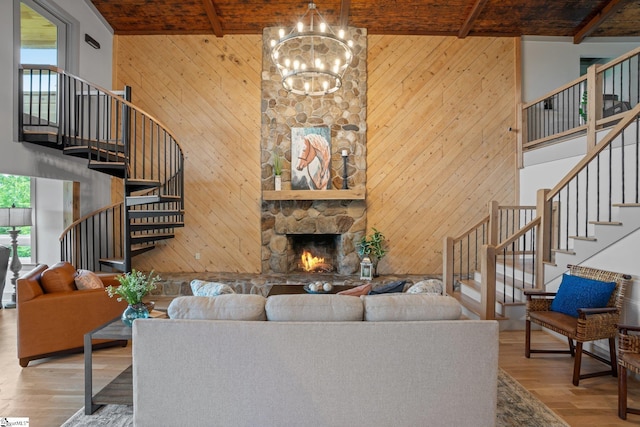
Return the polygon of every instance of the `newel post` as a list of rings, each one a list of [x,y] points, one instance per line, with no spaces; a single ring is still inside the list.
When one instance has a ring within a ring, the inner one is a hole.
[[[449,295],[453,294],[454,288],[453,278],[454,276],[454,239],[451,237],[445,237],[443,244],[443,270],[442,274],[444,285],[445,295]]]
[[[489,245],[483,245],[481,249],[481,274],[482,278],[481,289],[481,301],[480,316],[481,320],[495,320],[496,288],[496,255],[495,246]]]
[[[499,205],[497,201],[493,200],[494,201],[489,202],[489,227],[487,240],[489,245],[496,246],[499,244],[498,238],[499,228]]]
[[[598,74],[597,70],[598,64],[593,64],[587,70],[587,151],[591,150],[597,144],[596,133],[597,128],[596,124],[597,120],[601,119],[603,108],[603,89],[602,74]]]
[[[547,197],[550,191],[549,189],[540,189],[537,193],[537,198],[536,211],[541,220],[539,230],[536,236],[536,246],[538,255],[537,258],[538,260],[535,266],[536,270],[535,276],[536,278],[536,288],[544,289],[544,264],[551,261],[551,251],[552,231],[551,233],[553,209],[552,211],[552,201],[547,202]]]

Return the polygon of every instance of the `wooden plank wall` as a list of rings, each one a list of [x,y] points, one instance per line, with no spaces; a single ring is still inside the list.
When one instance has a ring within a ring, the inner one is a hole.
[[[515,133],[506,130],[514,125],[515,39],[396,36],[369,36],[367,199],[368,224],[384,232],[389,240],[389,255],[380,263],[380,273],[440,273],[443,236],[457,234],[487,213],[486,203],[493,198],[512,205],[515,200]],[[134,258],[133,265],[137,269],[171,272],[223,271],[257,273],[260,269],[260,114],[261,36],[185,36],[116,36],[114,44],[114,87],[132,86],[133,102],[158,118],[175,134],[186,155],[186,204],[185,229],[178,229],[176,238],[161,244],[159,249]]]
[[[482,38],[369,36],[369,54],[367,193],[367,225],[381,230],[389,241],[389,253],[379,266],[381,272],[441,273],[443,242],[445,236],[456,236],[488,213],[487,203],[492,199],[512,205],[516,201],[515,186],[515,132],[509,132],[509,127],[515,128],[515,40],[508,38]]]
[[[156,117],[174,133],[185,154],[185,228],[176,230],[176,238],[160,243],[158,249],[133,258],[133,266],[138,269],[174,272],[204,271],[259,272],[261,267],[260,210],[260,108],[261,36],[227,36],[222,39],[212,36],[119,36],[114,38],[114,88],[131,85],[133,103]]]

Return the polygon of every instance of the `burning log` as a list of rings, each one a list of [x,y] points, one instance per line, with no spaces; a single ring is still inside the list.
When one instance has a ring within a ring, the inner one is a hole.
[[[329,263],[325,262],[324,258],[320,258],[312,255],[310,252],[305,250],[302,254],[301,259],[301,266],[304,271],[309,272],[329,272],[333,271],[333,266]]]

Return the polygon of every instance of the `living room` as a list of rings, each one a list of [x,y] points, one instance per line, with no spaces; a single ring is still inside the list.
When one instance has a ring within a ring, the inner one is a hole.
[[[438,274],[442,267],[442,238],[457,234],[484,215],[489,199],[513,205],[533,197],[522,193],[521,171],[516,168],[516,104],[539,96],[577,77],[580,56],[614,58],[638,46],[637,40],[599,42],[588,40],[576,46],[566,39],[530,38],[473,38],[369,35],[367,39],[366,158],[350,150],[352,163],[366,161],[366,224],[384,231],[389,241],[389,253],[380,265],[380,274],[405,273]],[[135,268],[171,273],[239,272],[259,274],[263,269],[261,222],[262,191],[271,183],[262,168],[264,151],[260,109],[263,55],[261,35],[228,35],[220,39],[212,35],[113,35],[87,4],[60,1],[53,3],[78,23],[81,35],[88,33],[101,44],[98,50],[77,39],[76,75],[111,89],[131,85],[134,102],[159,119],[177,135],[187,157],[185,228],[153,251],[135,258]],[[90,196],[81,200],[83,214],[102,207],[101,201],[90,200],[111,191],[111,180],[89,170],[78,160],[68,160],[52,150],[13,143],[15,124],[13,109],[15,63],[8,62],[1,67],[7,102],[3,103],[3,134],[1,172],[80,182],[81,188],[100,189],[82,192]],[[595,266],[638,275],[637,267],[626,258],[609,254]],[[14,40],[15,3],[2,4],[4,40]],[[634,320],[636,300],[632,293],[626,319]],[[3,57],[15,57],[13,43],[6,42]],[[33,262],[53,264],[58,260],[38,258]],[[38,246],[58,245],[58,241],[38,242]],[[121,190],[117,182],[113,184],[114,199]],[[528,189],[537,184],[526,182]],[[540,178],[540,186],[549,185]]]

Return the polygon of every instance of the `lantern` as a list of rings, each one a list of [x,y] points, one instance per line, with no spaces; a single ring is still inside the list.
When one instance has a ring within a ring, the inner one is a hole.
[[[370,258],[368,257],[364,257],[361,262],[360,265],[361,266],[360,273],[360,279],[363,280],[372,280],[373,274],[373,265]]]

